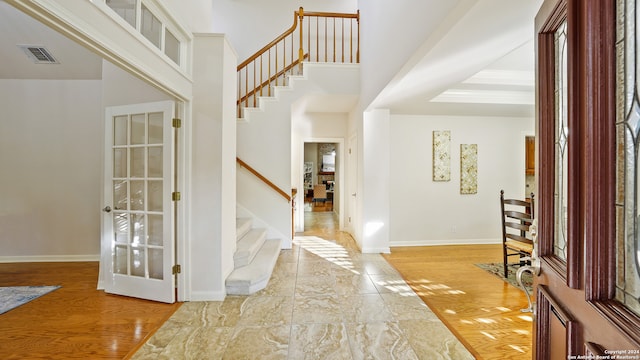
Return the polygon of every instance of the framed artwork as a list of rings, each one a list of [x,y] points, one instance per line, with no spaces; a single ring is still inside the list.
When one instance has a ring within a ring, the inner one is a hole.
[[[460,144],[460,194],[476,194],[477,192],[478,154],[477,144]]]
[[[450,181],[451,177],[450,163],[451,151],[450,147],[451,139],[451,134],[449,130],[445,130],[441,131],[433,131],[433,160],[432,164],[433,168],[433,173],[432,177],[433,181]]]

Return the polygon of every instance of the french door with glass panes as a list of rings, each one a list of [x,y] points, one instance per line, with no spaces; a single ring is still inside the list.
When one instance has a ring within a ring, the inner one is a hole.
[[[640,20],[636,0],[545,0],[536,18],[537,83],[537,161],[538,187],[536,217],[540,271],[535,280],[536,301],[534,359],[640,359],[640,223],[640,100],[638,93],[640,82]]]
[[[104,289],[110,293],[170,303],[175,301],[175,283],[172,267],[174,263],[174,209],[172,203],[172,194],[174,174],[174,153],[172,120],[174,112],[174,103],[169,101],[110,107],[106,109],[105,124],[105,153],[103,223],[101,266],[105,270]]]

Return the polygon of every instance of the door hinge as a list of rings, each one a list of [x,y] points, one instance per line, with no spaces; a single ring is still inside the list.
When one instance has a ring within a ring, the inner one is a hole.
[[[172,123],[172,127],[177,128],[181,128],[181,119],[177,118],[173,118]]]
[[[172,275],[175,275],[181,273],[181,265],[177,265],[179,264],[172,266]]]
[[[179,192],[173,192],[172,195],[172,201],[180,201],[181,199],[181,193]]]

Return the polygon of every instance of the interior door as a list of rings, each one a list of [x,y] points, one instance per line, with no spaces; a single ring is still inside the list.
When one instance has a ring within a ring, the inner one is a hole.
[[[172,198],[174,163],[172,120],[174,112],[174,103],[170,101],[111,107],[106,109],[103,229],[101,267],[105,269],[104,288],[106,292],[170,303],[175,301],[175,281],[171,271],[174,260],[173,213]]]
[[[639,159],[640,109],[637,92],[638,23],[635,0],[545,0],[536,18],[537,96],[536,106],[538,169],[537,220],[540,273],[536,280],[536,307],[534,345],[534,359],[546,359],[605,358],[640,358],[640,260],[638,255],[640,232],[638,217],[640,206]]]

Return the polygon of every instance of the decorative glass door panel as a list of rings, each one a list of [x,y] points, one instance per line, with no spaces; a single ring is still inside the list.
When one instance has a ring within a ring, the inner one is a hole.
[[[635,314],[640,316],[640,159],[640,100],[637,93],[640,80],[637,68],[639,64],[640,48],[637,44],[639,34],[638,29],[640,22],[636,14],[637,6],[635,1],[618,1],[618,5],[622,10],[618,14],[624,14],[625,18],[618,21],[618,36],[616,50],[618,68],[617,91],[617,117],[616,121],[618,173],[617,182],[616,216],[618,224],[616,238],[616,299]]]
[[[174,281],[171,271],[174,250],[171,196],[173,173],[171,122],[173,111],[173,102],[161,102],[108,108],[106,119],[106,160],[105,183],[110,185],[105,188],[105,239],[109,246],[103,246],[102,259],[110,270],[105,284],[105,291],[114,293],[166,302],[174,302]]]

